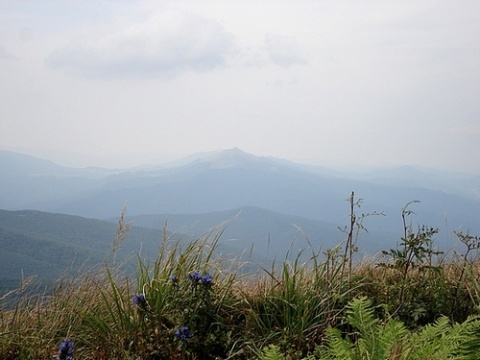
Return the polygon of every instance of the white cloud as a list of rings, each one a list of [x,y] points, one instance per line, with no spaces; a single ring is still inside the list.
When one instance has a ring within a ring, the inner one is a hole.
[[[283,36],[268,34],[265,38],[265,44],[268,55],[272,62],[276,64],[284,67],[288,67],[297,64],[306,64],[307,62],[305,58],[301,55],[297,44],[294,38]]]
[[[473,123],[462,125],[454,126],[449,129],[450,133],[459,135],[476,136],[474,137],[480,136],[480,121],[478,121]]]
[[[0,59],[6,60],[10,60],[16,58],[8,52],[1,44],[0,46]]]
[[[105,77],[109,78],[126,77],[153,77],[157,76],[172,77],[184,71],[192,70],[196,72],[210,71],[219,66],[225,64],[234,47],[234,37],[224,29],[222,25],[215,21],[186,12],[172,11],[164,11],[151,16],[145,21],[135,22],[125,19],[120,19],[113,23],[88,29],[75,35],[68,43],[51,54],[46,60],[47,66],[53,69],[65,69],[73,74],[89,77]]]

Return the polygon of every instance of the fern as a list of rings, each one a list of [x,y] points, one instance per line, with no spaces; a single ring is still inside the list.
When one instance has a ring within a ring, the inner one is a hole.
[[[374,310],[372,306],[372,302],[366,298],[364,297],[352,300],[347,311],[347,318],[350,325],[354,326],[357,330],[357,335],[358,339],[356,343],[357,355],[362,359],[380,360],[390,358],[392,354],[398,352],[398,346],[402,341],[407,333],[405,326],[400,322],[392,319],[385,323],[381,323],[374,315]]]
[[[395,359],[400,360],[448,359],[467,360],[478,360],[480,351],[480,317],[471,317],[464,322],[451,325],[447,317],[441,317],[434,323],[426,326],[421,330],[410,334],[402,322],[392,319],[382,322],[375,317],[371,301],[364,297],[351,300],[346,313],[348,324],[354,327],[354,332],[345,337],[338,329],[328,328],[325,334],[325,344],[317,348],[315,352],[316,359],[385,360]]]
[[[358,354],[362,356],[365,355],[370,359],[376,359],[375,355],[381,349],[378,349],[379,343],[378,345],[377,331],[378,333],[379,320],[374,317],[372,302],[366,298],[364,297],[352,300],[346,313],[348,322],[357,329],[357,333],[355,335],[358,339],[356,345]]]
[[[405,326],[402,322],[395,320],[391,319],[385,323],[382,328],[379,328],[380,332],[377,336],[378,352],[378,359],[399,359],[401,354],[403,353],[403,345],[404,341],[408,334],[407,328]]]
[[[322,346],[316,348],[315,353],[315,358],[324,360],[333,359],[355,360],[355,348],[353,343],[348,339],[342,337],[340,330],[331,327],[326,330],[326,344]]]
[[[448,336],[450,328],[451,329],[449,321],[447,317],[441,317],[433,324],[427,325],[419,332],[413,334],[409,340],[409,345],[411,348],[411,359],[423,359],[427,356],[435,356],[436,359],[446,359],[455,350],[452,346],[452,344]]]
[[[458,336],[457,334],[461,333],[461,337],[457,340],[458,342],[458,353],[460,358],[467,360],[474,360],[478,359],[480,352],[480,318],[471,316],[464,322],[460,324],[455,324],[453,327],[453,331],[456,337]]]
[[[354,360],[359,359],[380,360],[397,358],[402,351],[402,342],[406,336],[407,331],[404,325],[400,321],[391,320],[385,323],[381,323],[374,315],[374,310],[372,307],[372,302],[365,297],[361,297],[351,301],[346,312],[348,324],[356,329],[350,337],[343,337],[339,330],[330,328],[326,330],[326,344],[318,348],[315,354],[318,359],[349,359]]]
[[[285,360],[285,358],[281,351],[280,352],[280,347],[276,345],[269,345],[261,351],[259,355],[258,360]]]
[[[450,359],[475,360],[479,358],[480,348],[480,319],[473,317],[468,318],[465,322],[451,326],[447,317],[441,317],[433,325],[428,325],[421,331],[412,335],[409,342],[412,350],[410,359],[425,359],[426,357],[438,359]]]

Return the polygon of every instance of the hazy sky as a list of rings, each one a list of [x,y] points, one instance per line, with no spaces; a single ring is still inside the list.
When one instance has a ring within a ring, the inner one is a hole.
[[[0,1],[0,147],[45,154],[41,149],[87,155],[82,163],[77,157],[75,165],[124,166],[176,158],[198,152],[237,147],[250,153],[324,165],[364,164],[368,165],[409,164],[480,173],[480,1],[425,0],[305,1],[36,1]]]

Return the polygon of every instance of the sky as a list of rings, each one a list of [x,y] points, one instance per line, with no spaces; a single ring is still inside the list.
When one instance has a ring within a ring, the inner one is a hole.
[[[206,0],[184,1],[9,1],[0,1],[0,149],[17,151],[48,158],[64,165],[122,167],[173,160],[195,153],[237,147],[249,153],[326,166],[380,166],[415,165],[480,174],[480,1],[414,0],[218,1]]]

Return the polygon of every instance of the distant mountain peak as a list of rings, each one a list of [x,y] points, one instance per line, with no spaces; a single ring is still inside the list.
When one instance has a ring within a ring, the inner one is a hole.
[[[258,163],[262,158],[245,152],[235,146],[234,148],[223,150],[218,151],[200,159],[200,161],[210,163],[210,169],[221,169],[237,167],[250,168],[254,163]]]
[[[257,158],[257,156],[246,152],[236,147],[232,148],[226,149],[215,151],[217,152],[210,153],[208,157],[210,158],[215,157],[246,157]]]
[[[247,154],[246,152],[237,147],[233,147],[233,148],[226,149],[218,151],[219,153],[228,154]]]

